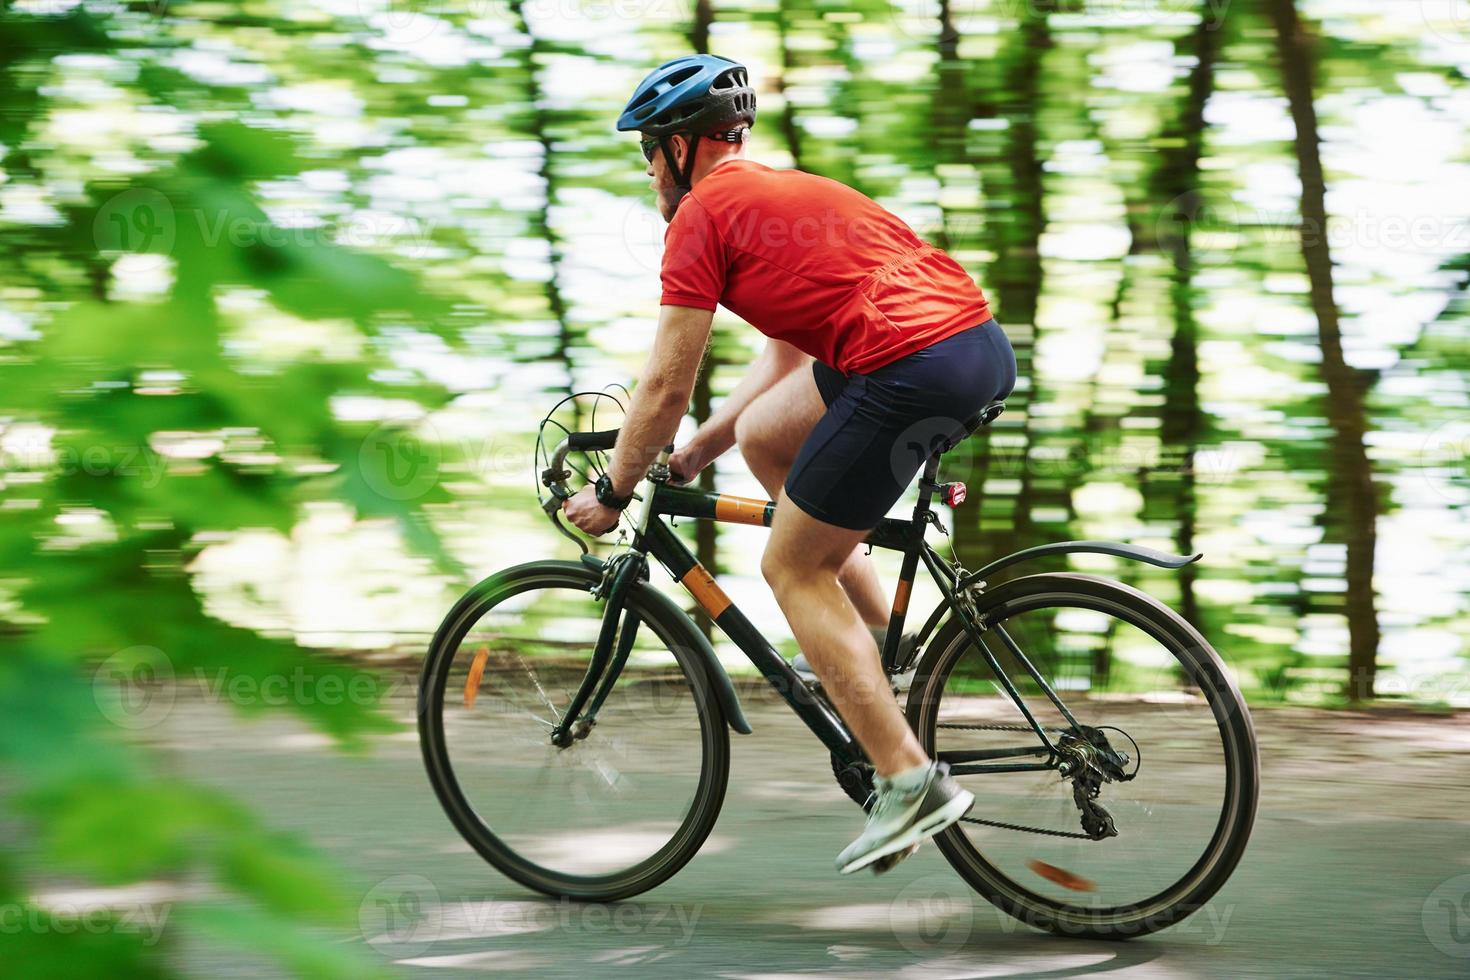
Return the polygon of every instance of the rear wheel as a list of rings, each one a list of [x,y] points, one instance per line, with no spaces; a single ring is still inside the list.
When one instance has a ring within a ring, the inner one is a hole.
[[[461,599],[438,630],[424,666],[419,701],[421,743],[429,777],[449,817],[466,841],[492,865],[518,882],[552,896],[600,900],[624,899],[665,881],[695,855],[713,827],[724,797],[729,767],[729,744],[725,718],[698,655],[694,623],[657,593],[639,584],[630,590],[626,606],[640,620],[627,663],[590,730],[558,747],[550,737],[588,671],[606,604],[590,593],[602,576],[584,565],[546,560],[516,567],[484,580]]]
[[[920,663],[907,708],[910,721],[930,755],[950,760],[956,778],[978,798],[968,818],[935,837],[941,851],[967,882],[999,908],[1029,925],[1063,934],[1115,939],[1141,935],[1172,925],[1195,911],[1223,885],[1244,853],[1259,795],[1256,741],[1247,707],[1215,651],[1189,624],[1163,604],[1130,587],[1085,575],[1047,574],[1018,579],[973,597],[984,641],[1060,754],[999,756],[997,750],[1043,746],[957,618],[941,628]],[[1076,729],[1024,668],[1006,638],[1032,663],[1076,721]],[[1061,764],[1044,770],[977,773],[977,766],[1050,762]]]

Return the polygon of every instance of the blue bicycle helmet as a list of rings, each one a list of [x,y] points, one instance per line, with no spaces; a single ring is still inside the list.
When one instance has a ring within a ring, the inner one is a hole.
[[[705,53],[672,59],[652,71],[639,85],[616,123],[619,131],[639,130],[657,139],[680,199],[690,190],[700,136],[738,143],[748,135],[745,130],[754,123],[756,110],[754,90],[749,86],[745,65]],[[669,138],[676,133],[689,137],[689,151],[682,171],[670,147]]]
[[[657,137],[680,133],[704,135],[705,131],[742,122],[749,126],[754,124],[756,112],[755,92],[749,85],[746,67],[731,60],[706,54],[679,57],[658,66],[638,86],[617,122],[618,131],[638,130]]]

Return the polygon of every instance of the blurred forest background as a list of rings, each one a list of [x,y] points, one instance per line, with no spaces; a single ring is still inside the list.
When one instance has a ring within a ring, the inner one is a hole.
[[[179,780],[131,740],[138,688],[112,682],[195,676],[229,682],[300,676],[372,688],[374,656],[416,650],[466,583],[516,560],[576,553],[536,512],[531,457],[536,423],[562,395],[634,380],[653,334],[662,233],[635,140],[611,127],[629,92],[650,66],[693,47],[747,62],[760,94],[752,157],[841,179],[879,200],[965,264],[989,296],[1021,359],[1021,380],[999,424],[955,453],[945,476],[970,483],[969,501],[947,521],[967,565],[1043,541],[1100,537],[1206,556],[1181,574],[1090,556],[1069,567],[1119,576],[1174,605],[1211,637],[1252,700],[1332,704],[1380,698],[1469,706],[1470,348],[1470,10],[1463,2],[1336,0],[422,0],[253,0],[249,3],[6,1],[0,14],[0,641],[0,762],[6,811],[0,904],[46,921],[30,884],[41,874],[107,884],[209,879],[235,897],[178,911],[186,935],[274,950],[295,973],[357,975],[372,965],[329,938],[353,921],[335,874],[228,797]],[[126,930],[31,928],[6,937],[5,962],[66,975],[164,971],[168,957]],[[758,574],[759,530],[683,527],[761,628],[790,637]],[[723,312],[684,434],[738,380],[762,338]],[[373,698],[285,697],[279,702],[350,747],[395,724]],[[733,454],[701,477],[710,486],[755,497],[760,489]],[[566,422],[589,424],[587,400]]]

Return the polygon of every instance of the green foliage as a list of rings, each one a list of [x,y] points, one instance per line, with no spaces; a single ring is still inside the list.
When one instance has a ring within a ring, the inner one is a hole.
[[[118,929],[103,927],[94,932],[75,929],[73,924],[59,920],[43,908],[25,902],[20,909],[21,921],[37,924],[38,928],[22,930],[6,937],[4,957],[0,959],[0,977],[28,980],[74,980],[85,977],[118,979],[172,977],[178,975],[166,962],[160,949],[143,946],[132,936]]]
[[[297,841],[267,830],[248,806],[165,773],[116,720],[120,707],[110,671],[161,670],[184,682],[259,684],[308,672],[315,683],[372,694],[382,688],[364,671],[209,615],[191,584],[188,565],[207,542],[249,527],[289,534],[311,500],[338,498],[362,517],[397,521],[409,546],[450,564],[420,508],[445,496],[437,485],[406,497],[393,493],[363,445],[370,426],[337,419],[331,400],[347,395],[410,400],[430,410],[447,399],[433,384],[374,377],[386,360],[378,347],[367,357],[307,356],[272,364],[249,356],[234,345],[235,326],[218,303],[229,290],[252,289],[284,317],[352,324],[367,338],[407,325],[443,333],[449,300],[382,256],[339,246],[324,232],[278,227],[261,204],[261,187],[313,167],[291,134],[242,120],[206,121],[190,131],[191,149],[172,157],[140,144],[149,171],[124,183],[99,171],[61,203],[62,222],[26,226],[27,250],[6,251],[1,261],[41,287],[44,302],[28,304],[38,336],[0,347],[0,424],[38,426],[34,452],[12,460],[0,493],[6,622],[0,625],[0,765],[24,833],[5,842],[4,899],[34,912],[38,924],[7,940],[1,969],[29,976],[162,976],[177,927],[277,957],[284,968],[306,976],[364,976],[375,966],[331,933],[355,925],[350,885]],[[164,24],[124,11],[111,18],[26,16],[6,11],[0,49],[0,163],[9,179],[44,187],[50,162],[38,137],[51,109],[42,83],[58,74],[58,55],[129,50],[145,67],[141,97],[163,108],[200,102],[202,84],[161,65],[172,42]],[[60,875],[104,884],[201,879],[227,898],[182,914],[157,948],[119,927],[63,931],[25,897]],[[368,697],[288,698],[288,708],[347,747],[398,726]],[[119,300],[119,269],[163,275],[163,292]]]
[[[179,780],[124,723],[132,710],[114,677],[166,677],[225,690],[308,673],[318,683],[378,692],[373,674],[207,612],[193,565],[205,547],[253,529],[289,537],[319,501],[395,527],[404,546],[454,575],[460,571],[429,515],[452,508],[471,453],[434,442],[421,420],[455,395],[393,356],[418,337],[465,345],[509,373],[544,369],[569,391],[621,379],[609,358],[643,354],[599,339],[651,311],[602,286],[625,274],[621,244],[657,245],[635,147],[608,124],[622,93],[569,97],[565,78],[635,79],[645,67],[578,38],[551,37],[519,1],[504,9],[442,8],[433,13],[455,44],[392,44],[357,11],[305,13],[283,5],[41,4],[0,14],[0,439],[7,439],[0,487],[0,774],[17,831],[0,846],[0,902],[47,917],[34,897],[57,883],[207,882],[211,897],[181,906],[158,947],[120,929],[69,933],[43,926],[4,939],[0,976],[167,976],[180,933],[276,959],[275,968],[312,976],[364,976],[374,965],[339,941],[352,933],[350,883],[230,796]],[[1342,619],[1343,590],[1302,581],[1337,575],[1286,516],[1325,526],[1332,444],[1294,213],[1270,185],[1295,167],[1291,140],[1238,125],[1284,113],[1271,26],[1260,4],[1223,7],[1224,25],[1077,3],[904,5],[786,0],[693,9],[714,50],[739,33],[769,54],[754,156],[774,151],[877,197],[962,261],[988,292],[1019,353],[1022,380],[997,426],[947,457],[948,477],[970,482],[970,501],[952,517],[958,555],[972,566],[1039,541],[1105,536],[1206,551],[1206,564],[1177,573],[1122,564],[1118,574],[1186,611],[1222,651],[1254,698],[1295,698],[1333,687],[1342,668],[1302,621]],[[1412,449],[1374,443],[1380,515],[1402,505],[1389,482],[1431,461],[1430,483],[1448,494],[1467,477],[1454,435],[1416,449],[1463,401],[1463,295],[1399,353],[1425,389],[1383,385],[1365,402],[1369,435],[1421,437]],[[1376,96],[1402,108],[1441,81],[1462,96],[1464,78],[1401,37],[1370,45],[1371,16],[1344,14],[1337,25],[1316,25],[1315,92],[1329,166],[1357,151],[1354,116]],[[350,750],[396,725],[371,698],[292,698],[286,709]],[[1348,249],[1334,254],[1346,286],[1395,298],[1434,287]],[[653,19],[633,26],[650,63],[686,49],[689,25]],[[721,315],[712,362],[737,373],[748,360],[750,333]],[[1142,43],[1173,51],[1165,80],[1132,77]],[[1105,679],[1115,691],[1155,684],[1156,674],[1119,660]],[[350,248],[353,216],[387,214],[415,225],[370,227],[371,244]],[[466,167],[478,182],[422,201],[394,185],[450,183]],[[1209,451],[1246,462],[1220,479],[1187,464]],[[1430,610],[1417,622],[1464,635],[1464,613]],[[524,438],[541,406],[515,404],[502,422]],[[1125,230],[1127,254],[1068,255]],[[1216,97],[1237,100],[1217,130],[1203,109]],[[1379,341],[1344,317],[1355,346]],[[510,504],[531,518],[529,485]],[[402,407],[350,413],[339,402]],[[399,171],[383,162],[397,152],[415,156]],[[1098,668],[1071,650],[1078,673]]]

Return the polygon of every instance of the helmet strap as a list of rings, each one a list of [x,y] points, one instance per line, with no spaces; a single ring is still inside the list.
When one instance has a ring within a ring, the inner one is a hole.
[[[676,206],[684,195],[690,192],[692,185],[691,177],[695,164],[696,153],[700,138],[697,134],[681,134],[686,136],[689,148],[685,168],[681,171],[672,152],[668,135],[660,139],[660,146],[665,158],[666,163],[674,179],[676,194],[675,202]]]

